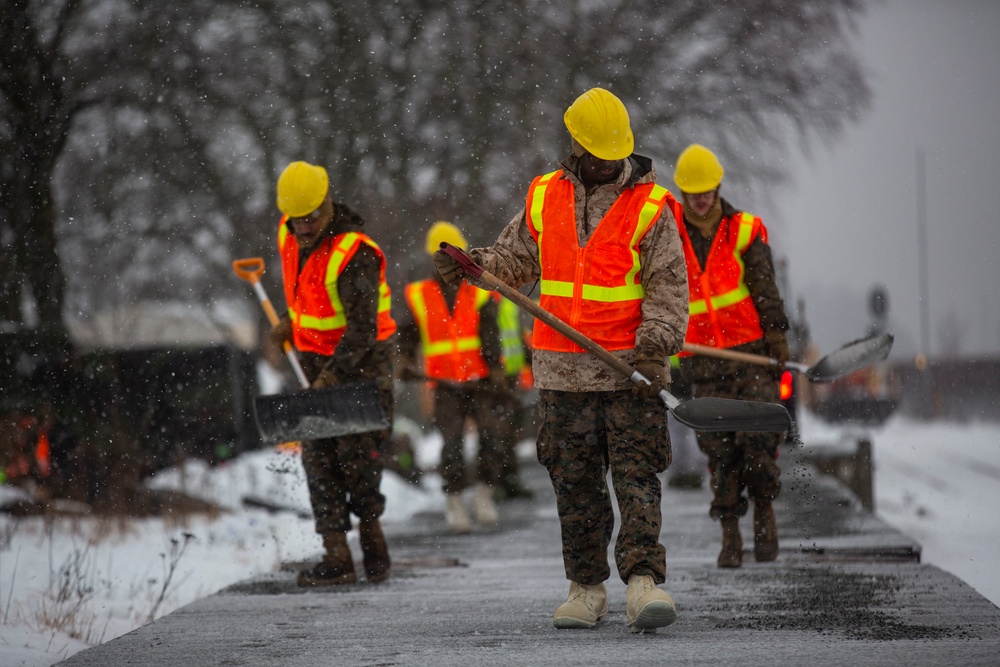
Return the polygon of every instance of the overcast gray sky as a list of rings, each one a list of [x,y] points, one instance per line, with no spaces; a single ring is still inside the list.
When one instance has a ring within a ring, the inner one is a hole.
[[[795,183],[777,193],[778,210],[754,211],[766,218],[776,255],[788,258],[793,296],[805,298],[807,319],[822,353],[864,334],[870,321],[866,297],[873,286],[883,284],[889,293],[890,323],[897,336],[894,356],[914,355],[921,343],[918,255],[917,150],[924,151],[926,168],[926,213],[929,247],[930,356],[1000,356],[1000,181],[1000,0],[887,0],[864,15],[858,41],[874,90],[873,107],[832,145],[816,147],[811,158],[794,159]]]

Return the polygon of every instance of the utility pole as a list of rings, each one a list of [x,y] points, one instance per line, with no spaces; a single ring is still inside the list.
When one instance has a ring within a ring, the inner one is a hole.
[[[928,257],[926,199],[926,180],[925,157],[923,149],[918,146],[916,154],[917,186],[918,260],[918,275],[920,306],[920,323],[921,345],[920,353],[926,356],[930,354],[930,322],[928,264]]]
[[[918,274],[921,318],[921,348],[917,355],[916,364],[919,374],[919,388],[921,412],[925,417],[931,418],[937,415],[936,401],[934,399],[934,393],[931,366],[929,362],[930,348],[930,317],[928,279],[928,256],[926,200],[926,180],[925,157],[924,150],[918,146],[916,154],[918,243]]]

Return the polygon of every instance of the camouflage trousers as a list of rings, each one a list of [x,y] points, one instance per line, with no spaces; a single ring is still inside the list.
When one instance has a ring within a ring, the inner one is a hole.
[[[384,512],[386,497],[379,491],[384,467],[378,453],[390,437],[390,429],[333,438],[302,442],[302,457],[317,533],[321,535],[349,531],[351,527],[350,515],[354,514],[362,521],[376,519]],[[392,418],[393,397],[391,391],[381,390],[380,395],[390,422]]]
[[[651,575],[658,584],[665,581],[665,549],[659,542],[661,523],[661,482],[658,475],[668,467],[671,455],[665,408],[661,405],[634,397],[630,390],[582,393],[539,390],[539,399],[542,421],[537,442],[538,460],[548,471],[555,492],[562,539],[564,565],[567,579],[581,584],[594,585],[610,578],[607,553],[614,526],[614,512],[607,482],[608,469],[622,519],[614,551],[615,561],[621,581],[626,582],[631,574]]]
[[[714,519],[723,516],[742,516],[747,512],[748,504],[744,491],[754,500],[774,499],[779,495],[781,486],[780,478],[781,470],[777,463],[778,447],[783,440],[783,435],[779,433],[745,432],[710,432],[698,431],[697,436],[698,446],[707,455],[713,493],[710,514]],[[754,370],[721,377],[718,381],[692,384],[693,397],[715,397],[754,401],[779,402],[777,383],[768,372]]]
[[[433,425],[441,432],[443,439],[440,467],[443,490],[446,494],[460,493],[470,485],[471,477],[464,455],[464,440],[467,417],[475,423],[478,434],[478,448],[474,473],[477,480],[491,487],[498,486],[503,478],[503,411],[499,395],[485,380],[460,386],[438,385],[435,390]]]

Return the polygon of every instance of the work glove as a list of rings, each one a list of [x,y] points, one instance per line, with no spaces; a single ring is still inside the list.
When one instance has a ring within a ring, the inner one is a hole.
[[[441,250],[436,250],[432,256],[432,260],[436,270],[443,281],[448,284],[453,284],[458,282],[465,276],[465,272],[454,258]]]
[[[337,385],[338,383],[336,373],[331,369],[323,369],[314,381],[310,385],[310,389],[321,389]]]
[[[347,382],[355,381],[357,370],[354,366],[354,362],[342,355],[333,354],[333,356],[325,359],[316,376],[310,384],[310,389],[321,389],[345,384]]]
[[[643,382],[634,385],[632,389],[633,394],[647,401],[654,402],[659,401],[659,392],[669,386],[669,380],[663,356],[648,348],[642,347],[636,347],[635,369],[649,380],[650,384]]]
[[[278,349],[282,351],[285,341],[292,342],[293,337],[291,320],[287,317],[283,317],[271,329],[267,335],[269,342]]]

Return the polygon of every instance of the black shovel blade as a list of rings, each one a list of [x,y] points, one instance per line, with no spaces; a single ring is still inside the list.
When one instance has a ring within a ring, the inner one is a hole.
[[[819,382],[829,382],[845,376],[855,371],[877,363],[887,358],[893,344],[893,335],[888,333],[883,333],[863,339],[856,340],[829,354],[806,371],[806,376],[810,381]]]
[[[267,395],[256,398],[254,404],[258,428],[265,443],[271,445],[287,442],[328,438],[389,428],[387,416],[381,402],[379,392],[373,381],[331,387],[288,394]]]
[[[792,430],[792,419],[785,407],[780,404],[709,397],[687,400],[673,409],[672,413],[677,420],[695,430],[706,431],[743,431],[788,432]]]

